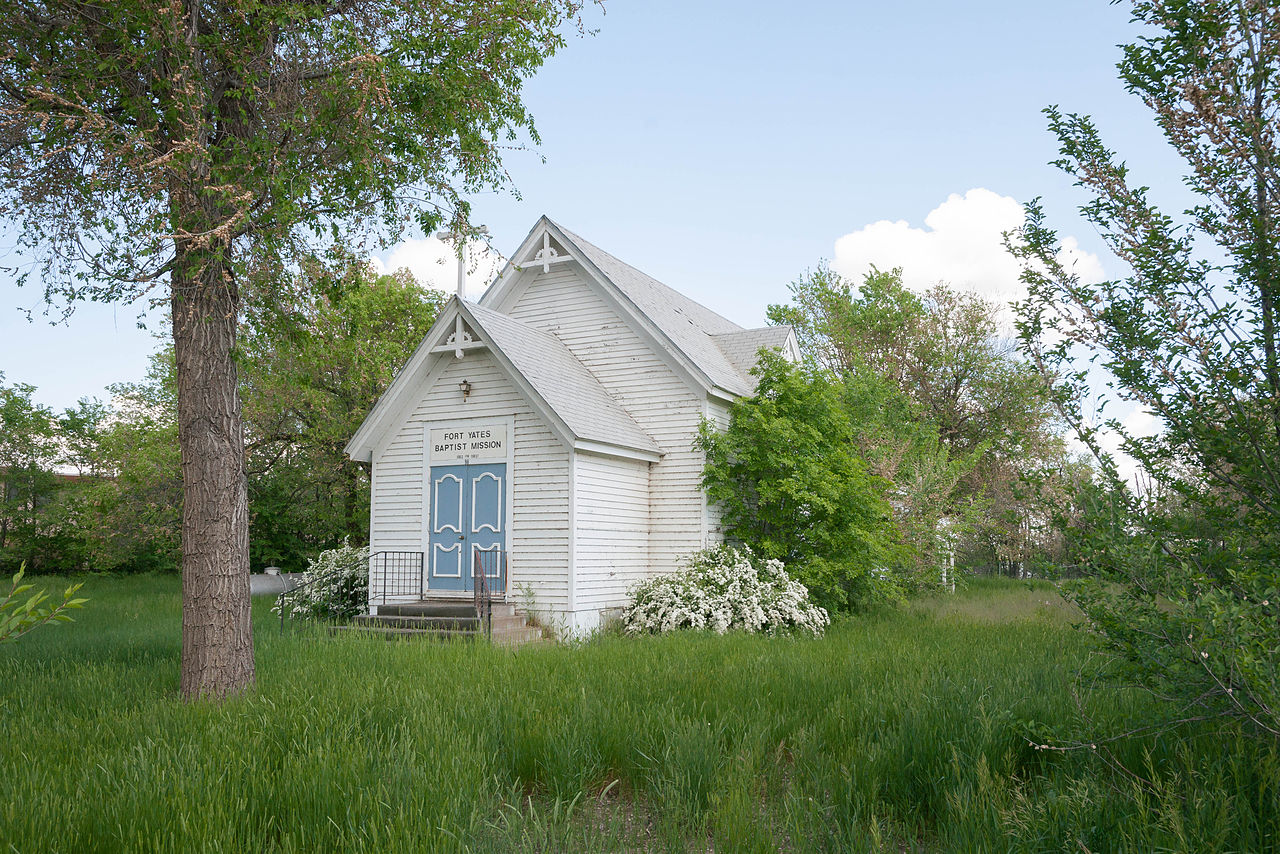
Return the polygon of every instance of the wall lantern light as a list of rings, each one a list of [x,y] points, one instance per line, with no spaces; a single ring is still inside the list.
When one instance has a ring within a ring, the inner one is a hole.
[[[468,397],[472,389],[470,381],[465,379],[458,384],[464,400]]]

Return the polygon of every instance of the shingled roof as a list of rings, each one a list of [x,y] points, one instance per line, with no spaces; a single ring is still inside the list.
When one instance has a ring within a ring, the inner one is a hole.
[[[569,445],[623,449],[644,459],[657,460],[663,452],[558,337],[496,311],[527,260],[509,264],[478,304],[455,299],[440,313],[437,322],[347,446],[347,452],[357,459],[370,459],[378,426],[403,415],[418,381],[445,352],[431,347],[461,315],[525,393]],[[788,348],[794,332],[788,327],[743,328],[544,217],[539,219],[516,254],[518,260],[532,257],[540,242],[552,239],[568,254],[548,262],[576,261],[655,345],[667,354],[673,367],[717,397],[752,395],[756,383],[750,372],[761,347]]]
[[[774,326],[743,330],[711,336],[716,344],[734,366],[743,376],[754,390],[756,383],[750,372],[758,362],[758,356],[760,348],[784,349],[793,332],[791,326]]]
[[[565,424],[573,438],[661,454],[661,449],[609,395],[596,379],[558,338],[505,315],[472,303],[462,303],[463,314],[473,320],[476,331],[512,365],[546,404]]]

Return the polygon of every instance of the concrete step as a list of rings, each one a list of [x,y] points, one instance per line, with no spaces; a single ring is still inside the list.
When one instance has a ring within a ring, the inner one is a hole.
[[[399,628],[384,626],[368,626],[352,624],[329,626],[330,634],[338,635],[347,634],[365,637],[379,637],[389,640],[433,640],[472,641],[485,636],[472,630]]]
[[[439,599],[435,600],[423,600],[419,602],[377,605],[378,616],[458,617],[476,617],[476,610],[473,602],[468,599]],[[514,603],[496,602],[492,606],[493,616],[514,616],[516,611]]]
[[[491,621],[491,627],[493,632],[522,628],[527,627],[528,623],[525,617],[521,615],[501,615],[495,612],[492,616]]]
[[[364,637],[379,637],[389,641],[433,640],[482,642],[487,638],[497,647],[512,648],[545,642],[540,628],[527,626],[497,629],[489,636],[473,629],[453,629],[437,628],[429,629],[382,625],[353,624],[333,626],[329,628],[330,633],[336,635],[348,634]]]
[[[468,616],[420,616],[380,614],[376,615],[361,615],[354,618],[353,623],[358,626],[367,627],[406,628],[425,630],[443,629],[476,631],[481,620],[473,614]]]
[[[491,641],[494,645],[509,648],[545,643],[541,628],[526,626],[518,629],[510,629],[500,632],[495,629],[491,636]]]
[[[378,616],[435,617],[460,618],[476,616],[476,610],[473,603],[465,600],[459,601],[444,601],[440,600],[382,605],[377,606]]]

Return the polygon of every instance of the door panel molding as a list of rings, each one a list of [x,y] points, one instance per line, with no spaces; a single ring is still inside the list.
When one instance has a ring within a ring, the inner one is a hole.
[[[462,578],[462,572],[463,542],[455,542],[452,546],[446,547],[439,543],[433,543],[431,575],[436,578]],[[440,555],[452,553],[454,567],[452,572],[440,572]]]
[[[505,471],[502,478],[492,471],[484,471],[471,479],[471,520],[470,533],[479,533],[487,529],[495,534],[501,533],[504,502]],[[493,489],[493,495],[484,495],[484,500],[492,500],[489,506],[476,506],[481,499],[481,489]],[[482,487],[483,480],[492,480],[492,487]],[[477,518],[492,519],[492,523],[488,521],[476,522]],[[496,468],[492,463],[483,467],[487,469]],[[476,468],[479,466],[471,466],[468,468]]]
[[[437,534],[451,529],[455,535],[462,535],[463,501],[464,483],[462,479],[456,475],[445,472],[433,482],[433,492],[431,512],[437,524],[432,526],[432,533]],[[439,524],[440,520],[441,499],[440,486],[447,481],[452,481],[456,484],[457,496],[457,504],[456,513],[453,518],[456,524],[449,523]]]

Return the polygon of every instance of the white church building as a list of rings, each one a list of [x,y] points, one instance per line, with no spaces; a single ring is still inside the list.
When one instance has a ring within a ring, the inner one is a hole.
[[[590,631],[608,613],[626,603],[628,587],[642,579],[674,570],[683,556],[722,539],[717,514],[700,485],[704,458],[693,445],[702,418],[724,423],[731,401],[754,390],[750,371],[762,346],[798,359],[797,340],[789,327],[744,329],[542,217],[477,304],[456,297],[443,308],[434,326],[346,447],[351,458],[372,463],[370,610],[386,604],[472,595],[475,566],[488,577],[487,586],[513,602],[529,596],[542,617],[572,633]]]

